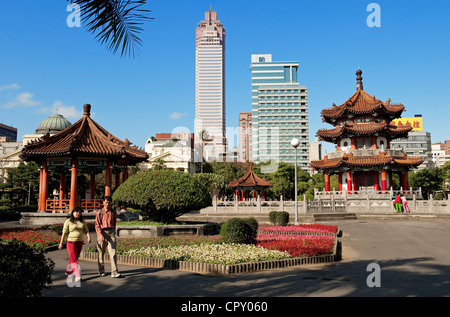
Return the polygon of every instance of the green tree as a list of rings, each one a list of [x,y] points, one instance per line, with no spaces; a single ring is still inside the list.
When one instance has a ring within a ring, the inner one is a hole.
[[[432,169],[425,168],[411,174],[409,178],[411,186],[414,188],[422,188],[422,194],[425,199],[428,199],[430,194],[434,194],[434,192],[438,190],[442,190],[443,186],[443,182],[445,178],[445,176],[442,169],[438,168]]]
[[[156,159],[152,164],[152,168],[153,170],[157,170],[166,169],[167,168],[165,164],[165,161],[161,159]]]
[[[27,194],[31,191],[30,193],[30,197],[33,202],[36,200],[36,194],[33,193],[38,193],[39,189],[38,190],[39,185],[40,173],[39,171],[40,167],[37,163],[33,162],[20,162],[18,166],[8,171],[7,182],[12,185],[12,196],[16,196],[13,198],[16,202],[21,201],[22,205],[26,203]],[[49,179],[52,181],[52,178]]]
[[[225,192],[228,186],[228,183],[224,176],[218,174],[212,173],[198,173],[193,175],[201,184],[207,188],[209,192],[212,197],[214,196],[218,197],[220,194]]]
[[[151,19],[147,14],[151,11],[141,8],[146,4],[146,0],[67,0],[72,4],[76,4],[80,6],[81,18],[85,25],[86,29],[94,35],[98,42],[107,45],[109,50],[112,50],[115,54],[121,47],[121,56],[129,55],[134,57],[136,52],[142,44],[142,41],[138,35],[143,31],[142,25],[144,21]]]
[[[224,177],[228,183],[236,179],[238,179],[244,176],[244,170],[237,166],[235,163],[231,162],[220,162],[214,161],[208,164],[211,166],[211,171],[209,172],[213,173],[218,174]],[[245,168],[245,172],[248,171],[248,168]]]
[[[136,174],[128,178],[113,194],[113,200],[120,205],[141,209],[145,215],[154,220],[169,223],[174,222],[176,218],[184,213],[203,208],[207,206],[211,205],[211,197],[206,188],[194,177],[184,172],[165,169],[163,170],[150,170]]]

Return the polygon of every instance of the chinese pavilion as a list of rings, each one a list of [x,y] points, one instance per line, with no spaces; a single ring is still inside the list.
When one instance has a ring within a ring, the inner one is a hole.
[[[271,182],[261,178],[254,173],[250,165],[250,170],[242,177],[239,179],[231,181],[228,186],[234,188],[235,188],[236,194],[237,199],[240,201],[244,200],[244,196],[245,190],[252,192],[252,198],[255,198],[256,191],[261,191],[262,200],[265,200],[265,189],[274,186]]]
[[[25,145],[20,155],[21,159],[25,161],[34,161],[40,165],[40,178],[38,211],[42,212],[49,211],[60,211],[71,210],[76,206],[80,206],[85,210],[96,210],[101,208],[102,199],[95,199],[95,175],[106,170],[104,195],[111,195],[111,176],[115,174],[115,186],[119,186],[121,175],[124,182],[127,178],[128,167],[147,160],[149,154],[133,145],[126,139],[122,141],[107,131],[90,117],[91,106],[85,103],[83,117],[75,123],[52,136],[48,133],[39,139]],[[79,197],[77,186],[78,172],[90,174],[90,185],[89,198],[85,199]],[[49,199],[49,171],[55,171],[60,174],[59,199]],[[66,193],[66,174],[70,174],[70,192]],[[68,193],[69,199],[65,199]]]
[[[318,130],[317,136],[320,140],[336,144],[336,152],[326,154],[322,160],[311,161],[310,165],[314,169],[324,173],[325,179],[325,191],[330,191],[330,185],[329,178],[331,174],[338,174],[339,190],[355,191],[362,190],[386,190],[393,186],[392,175],[399,174],[401,187],[408,190],[408,171],[422,164],[423,160],[418,157],[408,157],[403,151],[391,148],[390,141],[396,138],[406,138],[412,127],[408,126],[399,127],[392,124],[392,120],[400,117],[405,108],[402,104],[392,104],[390,99],[385,102],[380,101],[363,90],[362,77],[362,71],[358,69],[356,73],[357,77],[357,90],[348,100],[337,107],[334,103],[332,107],[321,112],[323,122],[331,124],[335,128]]]

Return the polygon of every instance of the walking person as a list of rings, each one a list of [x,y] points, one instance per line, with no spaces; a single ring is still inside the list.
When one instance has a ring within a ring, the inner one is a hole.
[[[111,277],[116,278],[122,276],[118,272],[116,250],[116,229],[117,213],[116,208],[112,208],[112,196],[105,196],[103,202],[103,208],[96,214],[95,223],[95,228],[97,236],[98,262],[99,276],[105,276],[104,263],[104,256],[107,247],[110,258],[111,268]]]
[[[69,218],[65,221],[62,232],[61,240],[58,249],[63,249],[63,243],[67,237],[66,245],[69,255],[69,263],[66,269],[66,274],[70,277],[75,277],[75,282],[81,281],[81,273],[80,268],[78,264],[78,259],[81,252],[84,241],[84,234],[86,234],[88,239],[88,243],[92,242],[91,241],[91,237],[86,223],[83,219],[82,214],[83,211],[81,207],[75,207],[70,213]]]
[[[401,199],[403,207],[404,212],[409,213],[410,211],[406,198],[404,195],[401,195]]]

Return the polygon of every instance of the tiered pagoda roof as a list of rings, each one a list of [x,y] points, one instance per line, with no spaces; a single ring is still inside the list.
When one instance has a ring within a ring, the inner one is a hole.
[[[353,123],[344,123],[343,125],[339,125],[332,129],[320,129],[316,134],[319,140],[334,143],[336,143],[338,137],[345,136],[350,134],[357,135],[371,135],[377,133],[380,135],[388,135],[392,138],[406,138],[408,134],[413,128],[410,126],[398,127],[385,121],[380,122],[375,122],[355,124]]]
[[[254,173],[251,166],[250,165],[250,170],[242,177],[240,179],[231,181],[228,186],[231,187],[252,187],[257,188],[272,187],[273,185],[272,183],[266,180],[261,178]]]
[[[372,156],[355,156],[351,153],[343,153],[342,157],[329,159],[326,155],[323,160],[311,161],[310,165],[317,170],[321,170],[330,168],[351,167],[372,167],[379,166],[377,167],[391,166],[395,166],[416,167],[423,163],[423,159],[419,157],[409,157],[405,154],[402,156],[394,156],[388,153],[380,151],[378,155]]]
[[[83,117],[75,123],[62,131],[52,136],[48,134],[24,146],[20,156],[24,160],[36,160],[53,157],[84,157],[107,158],[116,161],[119,165],[124,162],[131,164],[139,163],[148,159],[148,154],[143,150],[131,145],[132,143],[126,139],[123,141],[113,135],[102,127],[90,117],[91,105],[85,104]]]
[[[388,118],[390,122],[394,119],[399,118],[405,109],[404,105],[400,104],[392,104],[389,98],[385,103],[361,89],[359,89],[346,101],[337,107],[334,103],[332,108],[322,110],[321,114],[322,116],[322,121],[335,125],[339,119],[353,117],[363,115],[373,115],[379,118]]]

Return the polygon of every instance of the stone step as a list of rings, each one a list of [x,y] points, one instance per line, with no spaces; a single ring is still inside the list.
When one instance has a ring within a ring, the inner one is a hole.
[[[254,213],[187,213],[177,218],[177,220],[182,221],[202,221],[222,223],[226,222],[228,219],[236,217],[237,218],[255,218],[259,222],[269,222],[269,215],[265,213],[266,214]],[[356,214],[352,213],[298,213],[298,222],[303,223],[311,223],[320,221],[339,220],[353,220],[357,219]],[[295,221],[295,215],[290,214],[289,219],[290,223]]]
[[[356,220],[357,218],[356,214],[354,213],[314,213],[313,216],[315,221],[320,221],[339,220]]]

